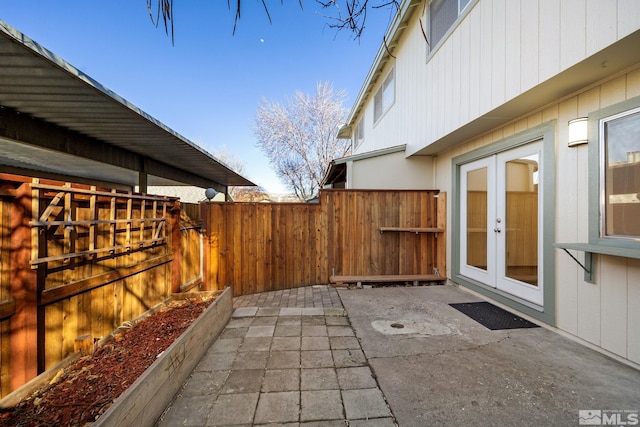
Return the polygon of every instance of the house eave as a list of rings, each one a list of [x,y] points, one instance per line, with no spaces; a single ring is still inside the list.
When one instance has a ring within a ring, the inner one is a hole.
[[[558,74],[481,116],[455,129],[425,146],[408,146],[407,155],[434,155],[490,131],[495,128],[516,120],[527,114],[542,110],[564,99],[585,91],[607,79],[612,79],[640,66],[640,31],[638,30],[615,43]]]

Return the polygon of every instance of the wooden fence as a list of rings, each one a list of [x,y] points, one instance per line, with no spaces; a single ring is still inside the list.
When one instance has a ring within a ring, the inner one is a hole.
[[[180,233],[180,247],[175,249],[174,252],[174,266],[180,267],[180,275],[178,281],[180,283],[179,292],[187,292],[193,290],[199,290],[202,285],[202,221],[199,217],[199,208],[197,204],[181,204]],[[175,260],[179,256],[179,260]]]
[[[110,333],[124,322],[134,319],[175,292],[197,288],[201,283],[200,250],[200,224],[181,216],[178,199],[101,189],[89,186],[38,180],[0,174],[0,385],[3,396],[75,352],[75,341],[78,337],[89,336],[97,339]]]
[[[446,200],[444,194],[437,191],[387,191],[323,190],[317,203],[302,204],[238,203],[226,203],[210,202],[201,204],[205,240],[204,281],[207,290],[223,289],[232,284],[235,296],[253,293],[327,283],[330,275],[374,275],[433,274],[436,268],[440,275],[446,276],[444,232],[415,232],[415,229],[444,229]]]

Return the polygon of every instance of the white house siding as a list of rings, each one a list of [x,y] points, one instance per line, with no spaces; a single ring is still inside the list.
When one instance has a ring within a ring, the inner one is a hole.
[[[403,38],[393,52],[411,52],[407,54],[403,53],[396,58],[390,58],[386,64],[368,99],[361,115],[357,120],[365,119],[365,135],[363,143],[355,147],[353,154],[365,153],[392,146],[404,144],[408,141],[413,141],[424,136],[427,128],[425,109],[426,82],[424,72],[426,56],[426,43],[419,28],[418,17],[414,17],[410,25],[411,30],[404,33],[409,36]],[[374,122],[373,99],[390,69],[395,66],[395,102],[376,124]]]
[[[514,118],[491,117],[496,109],[640,29],[640,0],[478,0],[430,58],[419,22],[422,13],[415,13],[393,52],[395,57],[385,67],[396,66],[396,102],[375,127],[372,106],[376,87],[365,101],[365,142],[355,149],[355,155],[406,143],[405,163],[413,159],[411,155],[480,118],[501,121],[495,127],[454,146],[448,141],[448,149],[437,152],[432,165],[435,175],[433,188],[452,193],[452,158],[493,143],[545,123],[555,122],[556,162],[555,242],[589,242],[589,157],[587,145],[568,148],[568,121],[588,114],[640,95],[640,64],[617,73],[551,102],[531,104],[529,112]],[[595,283],[584,282],[584,271],[560,249],[547,248],[554,252],[555,268],[556,328],[582,341],[640,366],[640,260],[596,254]],[[357,188],[371,181],[368,170],[402,169],[406,167],[395,155],[382,157],[371,163],[354,162],[348,170],[353,176],[348,188]],[[454,199],[448,196],[447,222],[452,225]],[[452,262],[451,240],[447,239],[447,257]],[[378,80],[378,86],[386,74],[386,70]],[[389,166],[380,166],[384,158]],[[573,252],[581,260],[584,254]]]
[[[365,121],[365,141],[354,149],[354,155],[406,143],[409,156],[463,126],[485,115],[587,58],[640,28],[640,0],[478,0],[451,34],[435,51],[431,57],[427,57],[427,44],[420,26],[424,25],[425,17],[420,11],[413,16],[393,52],[395,58],[390,58],[367,100],[361,114]],[[396,102],[377,124],[373,122],[373,97],[391,66],[396,66]]]
[[[396,105],[389,113],[416,118],[416,126],[395,129],[408,146],[406,151],[411,154],[549,79],[640,28],[640,2],[636,0],[479,0],[454,31],[427,62],[425,41],[419,26],[418,15],[411,20],[406,35],[396,50]],[[389,132],[370,134],[371,144],[377,148],[382,148]],[[418,102],[411,102],[415,98],[421,98]]]
[[[510,136],[550,121],[556,121],[556,205],[555,242],[585,242],[589,241],[588,218],[588,145],[567,147],[568,121],[574,118],[586,116],[590,113],[640,95],[640,64],[635,69],[609,79],[543,109],[532,113],[438,155],[435,162],[436,174],[435,188],[448,192],[452,191],[451,179],[452,175],[451,163],[453,158],[468,151],[500,141]],[[555,258],[556,320],[557,328],[582,340],[636,364],[640,364],[640,269],[640,260],[602,255],[596,255],[595,284],[584,282],[584,271],[562,251],[556,248]],[[452,222],[453,199],[448,198],[448,223]],[[451,246],[448,238],[447,256],[451,260]],[[583,255],[574,253],[580,260]]]
[[[404,152],[398,152],[392,154],[355,161],[349,169],[349,188],[368,189],[434,189],[434,180],[433,161],[431,156],[416,156],[406,160]]]

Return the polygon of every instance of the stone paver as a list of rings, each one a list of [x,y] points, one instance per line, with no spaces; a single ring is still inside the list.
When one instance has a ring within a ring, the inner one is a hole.
[[[166,414],[164,414],[164,420],[159,421],[158,426],[169,427],[176,425],[198,425],[202,426],[206,424],[214,402],[210,399],[203,399],[202,396],[178,396],[172,403]]]
[[[301,349],[306,351],[317,350],[329,350],[330,346],[328,337],[309,336],[303,336],[301,343]]]
[[[300,368],[300,351],[273,351],[270,355],[267,365],[267,369],[293,369]]]
[[[300,324],[296,325],[277,325],[275,331],[274,335],[280,337],[299,337],[301,333],[301,325]]]
[[[302,325],[302,336],[307,337],[323,337],[327,336],[327,327],[324,325]]]
[[[269,355],[269,351],[258,351],[254,352],[243,352],[237,353],[232,365],[232,369],[236,370],[245,369],[265,369]]]
[[[272,340],[271,349],[272,351],[301,350],[301,338],[298,336],[293,336],[283,337],[275,336]]]
[[[327,420],[344,419],[343,409],[341,397],[339,390],[320,390],[316,391],[301,391],[301,412],[300,421],[306,421]]]
[[[354,367],[337,369],[337,374],[340,387],[343,390],[376,388],[376,382],[372,374],[371,369],[367,366],[363,366],[361,367]]]
[[[208,350],[172,403],[158,422],[158,427],[181,425],[213,426],[262,425],[325,427],[352,425],[365,425],[378,426],[394,425],[394,419],[373,376],[335,289],[327,286],[314,286],[235,298],[232,318],[220,336]]]
[[[238,308],[234,310],[234,317],[238,318],[247,317],[255,317],[258,311],[258,307],[245,307],[243,308]]]
[[[290,391],[296,391],[300,389],[300,369],[271,369],[266,370],[262,385],[262,391],[265,392]]]
[[[251,424],[253,421],[253,416],[260,393],[250,393],[248,394],[229,394],[219,395],[216,401],[210,411],[206,426],[207,425],[215,426],[218,425]],[[167,422],[167,426],[176,425]]]
[[[391,415],[389,408],[387,406],[381,391],[377,388],[370,389],[343,390],[342,393],[347,419],[366,419],[387,417]]]
[[[182,391],[182,396],[191,396],[200,397],[208,395],[214,395],[220,391],[226,380],[229,375],[229,373],[225,371],[205,370],[207,371],[194,370],[192,374],[187,381]]]
[[[299,420],[300,404],[300,391],[289,391],[287,392],[261,393],[257,409],[255,414],[254,423],[258,424],[277,423],[296,422]]]
[[[336,371],[334,368],[316,368],[312,369],[302,369],[301,374],[301,382],[300,386],[301,390],[335,390],[339,389]]]
[[[248,352],[255,351],[253,352],[265,351],[269,351],[272,346],[272,341],[271,337],[252,337],[246,336],[241,344],[238,349],[241,352]]]
[[[306,351],[302,352],[301,357],[301,366],[304,368],[310,368],[333,367],[334,365],[333,359],[331,351],[326,350],[321,350],[315,351]]]
[[[265,373],[264,370],[252,369],[244,369],[230,372],[220,393],[227,394],[244,393],[259,392],[261,388],[261,384]]]
[[[341,336],[339,337],[330,337],[330,347],[332,350],[355,349],[360,349],[360,345],[356,337],[350,336],[345,337]]]
[[[275,326],[250,326],[245,336],[248,337],[269,337],[273,336],[275,330]]]
[[[356,349],[346,349],[342,350],[332,350],[332,352],[334,363],[337,368],[351,367],[358,366],[362,366],[366,365],[367,361],[362,350]]]

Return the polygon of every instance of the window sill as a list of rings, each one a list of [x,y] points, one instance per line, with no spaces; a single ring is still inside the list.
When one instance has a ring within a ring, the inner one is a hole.
[[[554,246],[561,249],[568,249],[598,254],[640,259],[640,249],[626,248],[622,247],[608,246],[585,243],[555,243]]]
[[[556,243],[553,245],[557,248],[562,249],[575,261],[580,265],[585,272],[584,280],[590,283],[594,283],[593,272],[593,254],[609,255],[614,256],[638,259],[640,259],[640,249],[629,248],[609,246],[585,243]],[[577,260],[568,250],[574,250],[584,252],[584,265]]]

